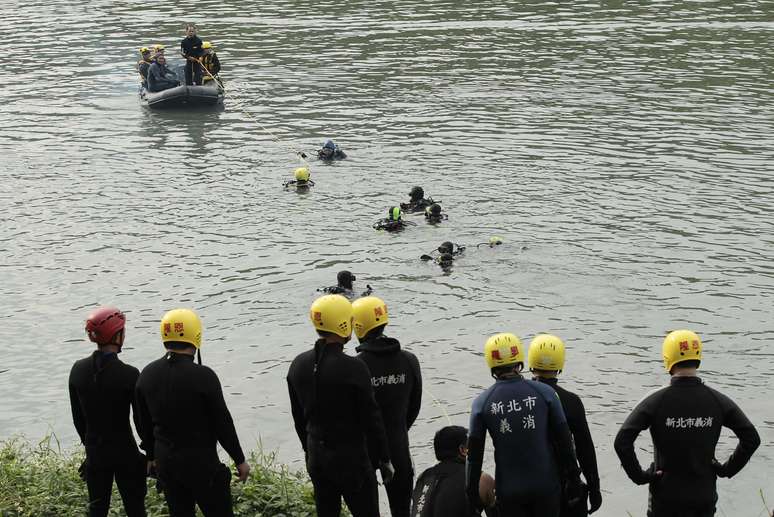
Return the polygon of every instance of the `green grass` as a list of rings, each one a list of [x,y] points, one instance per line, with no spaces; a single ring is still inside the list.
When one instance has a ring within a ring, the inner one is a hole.
[[[79,478],[77,470],[83,459],[83,452],[63,452],[55,436],[50,436],[36,444],[21,438],[16,438],[0,443],[0,517],[65,517],[86,515],[87,493],[85,483]],[[294,517],[315,515],[312,488],[305,474],[292,472],[276,461],[275,454],[265,454],[260,448],[251,454],[249,461],[252,469],[250,477],[246,483],[231,483],[236,516]],[[146,505],[149,517],[168,516],[163,496],[157,493],[153,485],[149,483]],[[110,516],[120,516],[124,514],[118,493],[114,485]]]

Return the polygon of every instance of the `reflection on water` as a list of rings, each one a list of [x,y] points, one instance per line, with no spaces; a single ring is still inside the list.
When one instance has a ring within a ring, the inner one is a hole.
[[[464,425],[471,399],[490,382],[479,352],[487,335],[509,329],[525,339],[545,330],[564,336],[570,349],[565,383],[584,398],[598,449],[605,499],[602,515],[643,514],[646,494],[626,481],[610,445],[617,426],[644,392],[665,382],[659,363],[659,342],[668,329],[691,326],[706,340],[705,379],[736,399],[762,431],[764,445],[742,476],[720,483],[722,511],[743,508],[756,515],[757,488],[766,488],[774,425],[763,393],[771,383],[772,227],[774,198],[770,35],[774,25],[770,10],[762,2],[681,2],[643,6],[613,1],[513,5],[436,2],[172,2],[162,21],[131,4],[101,1],[64,8],[50,0],[17,5],[4,16],[4,33],[18,59],[2,92],[0,150],[3,154],[0,308],[0,389],[3,396],[0,437],[21,431],[37,437],[51,427],[67,442],[75,440],[63,385],[71,362],[88,352],[81,323],[90,306],[114,302],[129,313],[125,360],[140,367],[161,353],[156,324],[165,310],[178,305],[196,307],[205,323],[204,360],[219,371],[243,441],[279,448],[281,457],[300,468],[300,448],[293,437],[284,380],[289,360],[313,342],[305,314],[319,287],[332,284],[339,269],[349,269],[386,299],[392,314],[391,333],[419,356],[430,392],[412,436],[418,469],[432,462],[431,437],[446,417]],[[160,41],[174,54],[184,20],[199,21],[202,35],[215,42],[229,90],[224,109],[188,113],[148,111],[136,99],[136,48]],[[407,196],[413,184],[440,200],[450,219],[437,227],[421,223],[397,235],[375,232],[370,224]],[[305,194],[281,188],[299,162],[294,150],[311,151],[330,136],[347,150],[349,159],[329,165],[311,163],[316,186]],[[470,245],[448,274],[418,256],[448,240]],[[474,248],[494,234],[504,236],[504,246]],[[725,434],[718,455],[727,455],[735,441]]]

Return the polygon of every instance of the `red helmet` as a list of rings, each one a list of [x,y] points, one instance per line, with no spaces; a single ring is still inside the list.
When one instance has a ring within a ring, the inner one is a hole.
[[[117,307],[101,307],[91,312],[86,320],[85,329],[90,340],[100,345],[109,344],[117,333],[123,330],[125,325],[125,316]]]

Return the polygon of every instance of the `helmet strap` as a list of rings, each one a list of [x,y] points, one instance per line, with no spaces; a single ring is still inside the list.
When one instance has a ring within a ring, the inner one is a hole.
[[[199,348],[197,348],[197,361],[200,366],[202,363],[201,356],[201,352]]]

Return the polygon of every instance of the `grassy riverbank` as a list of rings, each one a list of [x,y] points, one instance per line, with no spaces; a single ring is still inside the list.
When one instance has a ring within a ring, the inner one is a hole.
[[[63,452],[54,437],[49,437],[38,443],[31,443],[21,438],[13,439],[0,443],[0,517],[65,517],[86,515],[87,496],[85,483],[79,478],[77,470],[83,459],[82,452]],[[250,479],[245,484],[233,483],[232,488],[236,516],[292,516],[297,517],[315,515],[311,485],[303,474],[289,472],[287,468],[275,462],[274,455],[255,451],[248,460],[252,468]],[[149,517],[168,515],[163,497],[150,486],[146,503]],[[110,516],[124,515],[115,485]]]

